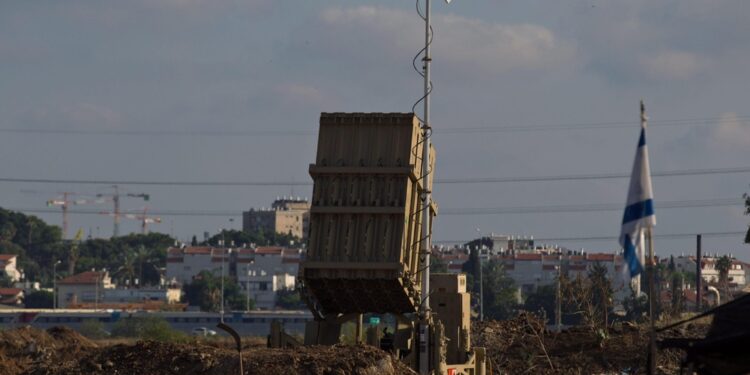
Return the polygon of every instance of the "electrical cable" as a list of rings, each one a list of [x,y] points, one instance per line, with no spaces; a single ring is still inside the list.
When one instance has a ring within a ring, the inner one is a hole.
[[[575,212],[617,211],[623,209],[623,204],[581,204],[577,205],[535,206],[480,208],[448,208],[441,210],[441,215],[468,215],[541,214]],[[739,198],[721,198],[717,199],[693,200],[662,201],[658,203],[657,210],[685,208],[743,206],[743,201]],[[149,215],[166,216],[214,216],[218,217],[229,216],[241,216],[241,212],[230,210],[148,210]],[[40,208],[5,208],[11,210],[32,213],[59,213],[60,209]],[[85,209],[69,208],[67,212],[71,214],[106,214],[102,211],[91,209]],[[132,213],[142,214],[142,210]]]
[[[0,182],[17,183],[62,184],[97,185],[135,185],[213,187],[218,186],[228,187],[235,186],[312,186],[312,182],[294,181],[214,181],[146,180],[118,180],[96,179],[72,179],[0,177]],[[476,177],[435,179],[433,184],[469,184],[543,182],[600,180],[630,178],[630,173],[604,173],[600,174],[583,174],[563,175],[500,177]],[[651,177],[669,177],[692,176],[722,174],[735,174],[750,173],[750,167],[730,167],[728,168],[714,168],[671,170],[652,172]]]
[[[0,133],[19,134],[83,135],[120,136],[177,136],[200,137],[253,137],[316,136],[318,132],[298,129],[286,130],[260,129],[254,130],[164,130],[92,129],[19,128],[5,127],[0,129]],[[613,121],[605,122],[572,123],[511,125],[499,126],[447,127],[442,126],[434,133],[441,135],[511,132],[540,131],[585,130],[609,130],[633,128],[634,121]],[[666,120],[654,120],[649,122],[649,128],[704,126],[719,124],[725,120],[721,117],[709,118],[678,119]],[[750,126],[750,115],[743,115],[732,118],[741,126]],[[413,60],[413,66],[419,75],[423,75],[416,66],[416,60],[424,50],[420,50]]]
[[[693,238],[698,234],[700,234],[704,237],[724,237],[743,236],[747,233],[744,231],[725,231],[721,232],[709,232],[679,233],[655,234],[653,238],[668,239]],[[535,238],[533,239],[535,243],[549,243],[573,241],[579,242],[590,241],[611,241],[616,244],[618,237],[617,235],[612,235],[610,236],[591,236],[569,237],[561,237]],[[470,242],[472,240],[435,240],[434,244],[462,244]]]

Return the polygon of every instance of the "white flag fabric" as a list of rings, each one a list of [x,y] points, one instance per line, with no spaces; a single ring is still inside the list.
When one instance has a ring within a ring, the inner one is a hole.
[[[622,222],[621,233],[619,239],[620,244],[624,250],[624,259],[629,271],[631,279],[643,272],[642,260],[643,256],[643,248],[642,233],[644,229],[655,226],[656,220],[654,211],[653,198],[648,154],[645,133],[646,135],[645,117],[642,123],[641,132],[633,166],[627,200]]]

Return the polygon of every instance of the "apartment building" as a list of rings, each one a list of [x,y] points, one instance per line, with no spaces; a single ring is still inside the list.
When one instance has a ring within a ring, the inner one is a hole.
[[[733,290],[743,289],[748,283],[750,276],[750,265],[744,262],[738,260],[729,253],[729,256],[732,262],[728,274],[729,287]],[[701,268],[701,275],[705,283],[710,284],[718,283],[720,270],[716,267],[717,261],[723,256],[718,254],[708,254],[702,257]],[[676,271],[691,272],[695,273],[697,269],[697,262],[695,256],[681,255],[677,257],[673,257]],[[666,266],[670,263],[670,258],[666,257],[659,261]],[[687,281],[692,285],[695,281]]]
[[[221,266],[223,261],[225,275],[232,277],[249,297],[254,300],[257,308],[264,309],[271,309],[275,307],[276,293],[281,290],[295,288],[299,264],[304,254],[303,249],[276,247],[265,247],[232,249],[205,247],[185,247],[168,249],[166,277],[168,284],[186,284],[192,282],[193,278],[203,271],[208,271],[217,276],[221,276]]]
[[[57,307],[64,308],[75,306],[81,304],[88,304],[101,302],[104,294],[106,290],[115,288],[107,271],[87,271],[67,277],[57,282],[56,298],[57,300]]]
[[[310,202],[305,198],[295,197],[285,197],[281,198],[277,198],[272,204],[270,208],[252,209],[243,212],[243,230],[247,232],[262,231],[268,233],[276,232],[282,234],[290,234],[296,237],[304,239],[307,238],[309,223]]]

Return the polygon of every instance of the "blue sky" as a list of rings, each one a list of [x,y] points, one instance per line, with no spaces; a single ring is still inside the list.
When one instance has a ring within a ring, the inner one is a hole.
[[[0,130],[0,173],[3,177],[101,180],[308,181],[307,168],[314,158],[318,113],[325,111],[407,112],[421,93],[421,79],[411,68],[411,58],[421,48],[423,27],[411,1],[328,1],[324,2],[196,0],[153,0],[105,1],[71,0],[67,1],[5,1],[0,4]],[[629,172],[638,136],[638,101],[643,97],[653,124],[648,136],[653,171],[750,167],[750,133],[747,90],[750,24],[745,21],[750,3],[741,0],[577,1],[455,1],[449,6],[434,2],[433,124],[438,155],[436,178],[520,177]],[[741,194],[750,190],[748,173],[653,178],[659,234],[744,231],[750,219],[742,215]],[[617,211],[484,215],[443,215],[436,220],[435,241],[466,240],[481,231],[532,236],[572,248],[614,252],[622,212]],[[625,203],[627,179],[555,182],[463,184],[437,184],[434,197],[445,212],[464,208],[610,204]],[[292,194],[292,187],[183,187],[127,186],[128,192],[150,192],[149,209],[155,212],[175,210],[238,212],[246,208],[268,206],[276,196]],[[0,183],[0,206],[41,209],[55,191],[108,192],[103,185]],[[240,224],[225,217],[163,216],[164,222],[151,228],[187,239],[192,235]],[[704,246],[709,252],[732,253],[748,259],[740,236],[706,237]],[[104,215],[72,215],[71,227],[108,235],[112,221]],[[659,209],[659,202],[707,200],[737,198],[737,206]],[[656,238],[657,253],[675,254],[694,251],[694,238]],[[558,239],[611,236],[612,241],[562,241]],[[144,202],[126,198],[125,209],[140,210]],[[295,186],[293,195],[310,196],[310,187]],[[50,223],[60,223],[60,214],[39,214]],[[127,134],[131,132],[169,131],[179,135]],[[124,231],[138,231],[138,222],[125,221]],[[10,132],[6,129],[44,129],[37,133]],[[195,131],[220,133],[212,136],[183,135]],[[571,129],[570,124],[595,124],[587,128]],[[47,130],[81,131],[73,134],[51,133]],[[484,131],[460,131],[469,128],[489,128]],[[84,208],[107,210],[107,205]]]

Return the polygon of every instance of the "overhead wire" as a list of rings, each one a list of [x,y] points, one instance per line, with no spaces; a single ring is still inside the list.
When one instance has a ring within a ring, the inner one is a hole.
[[[721,231],[713,232],[697,231],[693,233],[676,233],[654,234],[653,238],[668,239],[693,238],[699,233],[702,237],[726,237],[743,236],[747,233],[744,231]],[[535,243],[541,243],[572,242],[601,241],[613,241],[613,244],[617,242],[618,235],[612,235],[608,236],[588,236],[566,237],[559,237],[535,238],[533,239]],[[435,240],[434,244],[461,244],[470,242],[472,240]]]
[[[448,208],[441,210],[440,215],[515,214],[541,214],[575,212],[613,211],[622,209],[623,204],[581,204],[577,205],[533,206],[482,208]],[[717,199],[691,200],[664,201],[659,203],[658,209],[666,209],[712,207],[742,206],[744,201],[740,198],[721,198]],[[230,210],[149,210],[149,214],[161,216],[241,216],[241,212]],[[32,213],[59,213],[60,209],[40,208],[6,208],[11,210]],[[68,214],[105,214],[100,210],[86,209],[68,208]]]
[[[103,185],[139,185],[162,186],[188,186],[201,187],[222,186],[226,187],[237,186],[243,187],[252,186],[312,186],[312,182],[296,181],[201,181],[169,180],[140,180],[78,179],[44,178],[6,177],[0,177],[0,182],[17,183],[62,184]],[[629,178],[630,173],[602,173],[598,174],[584,174],[531,176],[497,177],[472,177],[435,179],[433,184],[469,184],[543,182],[601,180]],[[669,177],[726,174],[735,174],[750,173],[750,167],[730,167],[726,168],[712,168],[669,170],[652,172],[651,177]]]
[[[318,135],[316,131],[299,129],[280,130],[276,129],[240,130],[224,129],[217,130],[143,129],[73,129],[51,128],[28,128],[0,127],[0,133],[19,134],[83,135],[122,136],[177,136],[200,137],[255,137],[312,136]],[[609,130],[634,127],[633,121],[606,121],[600,122],[565,123],[483,126],[453,127],[441,126],[435,130],[435,135],[513,132],[542,131],[583,130]],[[649,128],[704,126],[719,124],[726,120],[722,117],[709,117],[707,118],[697,118],[654,120],[649,122]],[[750,114],[732,117],[741,126],[750,126]],[[412,64],[420,75],[424,74],[416,67],[416,59],[423,53],[422,49],[415,57]],[[418,100],[412,108],[413,112],[421,100]],[[432,89],[432,83],[430,83],[430,92]]]

